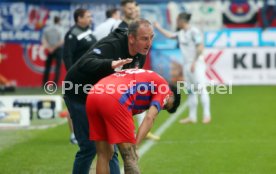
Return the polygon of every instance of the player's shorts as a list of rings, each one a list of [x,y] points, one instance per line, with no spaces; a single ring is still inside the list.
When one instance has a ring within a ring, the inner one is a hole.
[[[90,140],[101,141],[106,141],[110,144],[129,143],[136,144],[135,133],[135,128],[134,124],[131,110],[128,110],[126,106],[122,105],[112,96],[108,94],[89,94],[87,98],[86,104],[86,108],[89,125],[89,131],[90,129],[89,136]]]
[[[200,89],[197,87],[206,87],[207,83],[206,74],[205,76],[206,69],[206,65],[203,59],[204,58],[199,58],[196,63],[195,66],[195,70],[192,74],[191,69],[192,62],[188,63],[185,64],[183,68],[184,68],[184,78],[186,83],[186,87],[189,89]]]

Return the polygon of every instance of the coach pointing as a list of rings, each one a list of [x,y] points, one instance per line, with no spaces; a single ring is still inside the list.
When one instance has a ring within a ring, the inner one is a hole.
[[[102,78],[112,74],[116,68],[142,68],[145,62],[146,55],[151,47],[154,34],[152,26],[150,22],[144,19],[140,19],[130,24],[128,30],[118,28],[113,32],[92,46],[74,65],[68,72],[65,79],[67,82],[62,84],[71,83],[70,88],[66,85],[63,86],[65,94],[64,97],[73,122],[74,130],[80,149],[77,153],[75,159],[73,173],[88,174],[92,161],[96,154],[95,143],[89,140],[89,133],[88,122],[85,109],[85,105],[87,94],[89,89],[82,88],[88,84],[94,84]],[[110,162],[110,172],[113,174],[119,173],[119,168],[117,154],[116,152]]]

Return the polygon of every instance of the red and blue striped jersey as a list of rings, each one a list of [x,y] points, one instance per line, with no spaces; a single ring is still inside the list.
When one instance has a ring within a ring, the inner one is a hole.
[[[146,110],[152,105],[156,107],[159,111],[163,108],[172,92],[170,91],[169,86],[165,79],[158,74],[154,72],[149,70],[139,69],[128,69],[118,72],[117,72],[102,79],[92,88],[90,92],[97,94],[101,94],[103,93],[111,95],[123,105],[127,107],[128,109],[132,111],[133,115],[136,114],[141,113]]]

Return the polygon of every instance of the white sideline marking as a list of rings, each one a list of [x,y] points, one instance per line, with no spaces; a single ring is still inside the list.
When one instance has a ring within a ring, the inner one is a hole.
[[[64,119],[65,120],[63,120],[58,123],[54,123],[46,125],[38,125],[26,126],[14,127],[8,126],[10,127],[0,127],[0,130],[18,130],[22,129],[23,131],[23,129],[30,130],[44,130],[50,128],[54,128],[58,126],[66,123],[68,121]]]
[[[165,123],[160,126],[154,134],[158,136],[161,136],[166,130],[166,129],[170,127],[172,123],[174,123],[176,119],[178,119],[182,112],[183,113],[185,111],[188,105],[188,104],[186,101],[185,103],[180,106],[179,105],[179,110],[177,110],[177,112],[171,115],[165,122]],[[139,159],[141,159],[144,154],[155,144],[156,144],[156,141],[151,140],[147,140],[139,149],[138,151],[139,153]],[[120,170],[120,173],[123,174],[124,174],[124,171],[123,166]]]
[[[160,126],[154,134],[158,136],[161,136],[166,130],[166,129],[170,127],[172,123],[174,123],[177,118],[178,120],[178,118],[181,114],[182,113],[184,112],[187,107],[187,102],[185,102],[185,103],[181,105],[178,111],[170,116],[168,120],[164,121],[166,122]],[[139,158],[141,159],[144,154],[157,142],[152,140],[147,140],[147,142],[143,144],[144,145],[140,147],[142,148],[139,148]]]

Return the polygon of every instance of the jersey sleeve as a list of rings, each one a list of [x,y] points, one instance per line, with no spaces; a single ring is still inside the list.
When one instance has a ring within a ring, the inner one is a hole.
[[[168,93],[158,94],[157,94],[153,97],[151,102],[150,105],[151,106],[155,106],[158,110],[159,113],[164,107],[168,100],[170,93],[169,95],[169,91]]]

